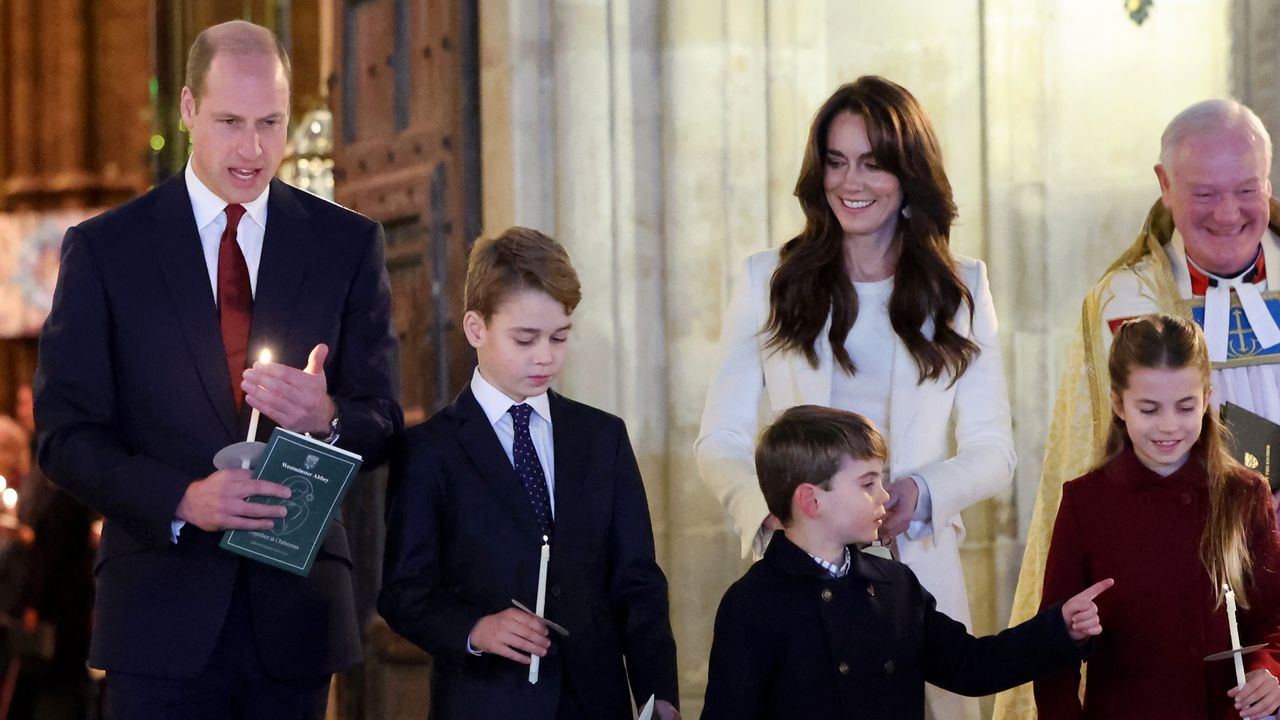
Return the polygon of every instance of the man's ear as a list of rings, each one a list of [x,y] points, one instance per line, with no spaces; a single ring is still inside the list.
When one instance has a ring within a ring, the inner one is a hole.
[[[1168,173],[1165,167],[1161,164],[1155,164],[1154,169],[1161,191],[1161,201],[1164,206],[1171,209],[1171,181]]]
[[[181,91],[180,104],[180,113],[182,121],[185,127],[189,128],[192,126],[197,110],[196,101],[192,91],[188,86],[184,86]]]
[[[468,343],[474,348],[478,349],[484,345],[488,332],[487,324],[483,317],[476,310],[469,310],[464,314],[462,325]]]
[[[798,512],[809,518],[817,518],[819,514],[819,506],[816,486],[806,483],[802,483],[796,489],[793,495],[792,503],[793,513]]]

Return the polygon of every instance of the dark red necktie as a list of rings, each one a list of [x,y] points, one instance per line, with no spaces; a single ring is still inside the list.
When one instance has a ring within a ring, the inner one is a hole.
[[[251,321],[253,300],[248,268],[243,254],[237,240],[238,225],[246,210],[242,205],[233,204],[226,207],[227,224],[220,241],[218,259],[218,283],[217,294],[221,331],[236,409],[240,411],[244,394],[241,388],[242,376],[245,365]]]

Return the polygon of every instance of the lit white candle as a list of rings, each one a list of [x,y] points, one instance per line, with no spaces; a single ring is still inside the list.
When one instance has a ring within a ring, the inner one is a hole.
[[[246,440],[248,442],[252,442],[256,440],[257,430],[261,413],[257,407],[252,408],[250,423]],[[269,363],[271,360],[271,352],[267,349],[263,349],[260,354],[259,359],[259,363]]]
[[[545,608],[546,585],[550,553],[548,537],[544,535],[541,549],[539,573],[535,609],[535,614],[540,618],[544,616]],[[530,664],[528,680],[530,684],[537,684],[540,666],[540,659],[539,655],[532,655]]]
[[[0,499],[6,512],[12,512],[15,510],[18,500],[18,492],[13,488],[6,488],[0,495]]]
[[[1229,584],[1223,583],[1232,651],[1239,651],[1241,647],[1236,617],[1236,610],[1235,595]],[[1235,652],[1233,659],[1238,688],[1244,686],[1245,678],[1241,653]]]

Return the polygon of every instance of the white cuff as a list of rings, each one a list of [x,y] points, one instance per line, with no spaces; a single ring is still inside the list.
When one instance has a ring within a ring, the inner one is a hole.
[[[913,474],[909,476],[916,484],[918,491],[918,497],[915,511],[908,527],[904,534],[910,539],[914,540],[932,534],[932,507],[931,496],[927,482],[919,474]]]

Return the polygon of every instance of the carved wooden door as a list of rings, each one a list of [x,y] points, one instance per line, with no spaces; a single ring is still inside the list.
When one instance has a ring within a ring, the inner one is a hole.
[[[450,401],[474,367],[474,355],[460,332],[462,289],[468,247],[478,233],[480,220],[476,6],[474,0],[346,0],[339,11],[336,74],[332,89],[335,120],[335,181],[338,202],[382,222],[386,232],[388,265],[393,291],[393,315],[401,346],[401,397],[410,423],[430,415]]]

